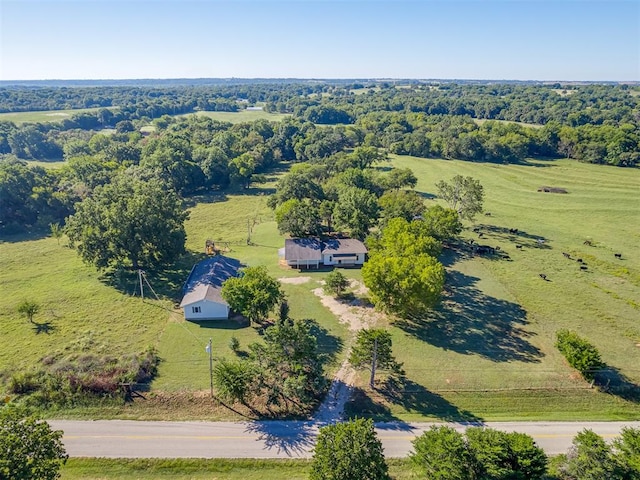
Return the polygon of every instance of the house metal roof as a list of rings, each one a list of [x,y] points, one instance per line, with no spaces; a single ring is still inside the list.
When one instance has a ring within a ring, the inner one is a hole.
[[[237,276],[241,265],[238,260],[227,257],[221,255],[217,255],[197,263],[193,268],[183,288],[183,298],[180,306],[182,307],[199,301],[206,300],[226,304],[221,295],[222,284],[229,278]]]
[[[368,251],[364,243],[359,240],[347,238],[348,239],[332,239],[324,242],[324,247],[321,254],[341,255],[339,254],[366,254]]]
[[[321,248],[321,243],[318,239],[310,238],[294,238],[285,240],[285,260],[307,260],[320,261],[322,257]]]

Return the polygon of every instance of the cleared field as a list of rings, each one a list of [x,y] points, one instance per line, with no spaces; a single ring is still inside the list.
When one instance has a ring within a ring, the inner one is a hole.
[[[19,124],[27,122],[41,123],[54,122],[58,122],[70,117],[75,114],[81,113],[94,112],[100,109],[97,108],[90,108],[86,109],[53,110],[45,111],[15,112],[0,113],[0,121],[10,121]]]
[[[245,109],[238,112],[226,112],[204,111],[200,111],[192,114],[180,115],[178,116],[183,116],[196,115],[209,117],[215,120],[233,123],[249,122],[261,119],[272,121],[280,121],[290,116],[291,115],[286,114],[270,113],[263,110],[249,110]]]
[[[466,236],[488,246],[499,246],[511,259],[471,257],[466,253],[449,252],[444,258],[448,268],[447,290],[442,304],[427,318],[393,322],[394,348],[411,381],[410,394],[391,402],[372,396],[383,405],[370,405],[371,395],[364,389],[354,414],[368,409],[380,416],[414,419],[429,414],[442,418],[496,419],[501,418],[631,418],[640,415],[640,405],[622,397],[595,392],[570,369],[554,347],[555,331],[561,328],[574,329],[598,347],[613,377],[635,385],[640,384],[640,261],[634,253],[640,236],[640,204],[637,200],[640,183],[640,171],[593,166],[569,161],[538,162],[527,165],[499,165],[394,156],[393,165],[412,168],[419,179],[417,190],[434,195],[436,181],[458,174],[471,175],[483,183],[486,195],[485,206],[490,215],[476,218],[484,237],[469,231]],[[567,195],[537,192],[540,185],[560,186],[570,191]],[[584,272],[575,259],[581,257],[588,267]],[[561,252],[568,252],[574,260],[566,259]],[[548,281],[541,280],[539,273],[547,274]],[[509,233],[509,229],[519,229],[517,234]],[[613,256],[622,252],[622,261]],[[588,238],[593,246],[583,245]],[[545,239],[540,246],[535,239]]]

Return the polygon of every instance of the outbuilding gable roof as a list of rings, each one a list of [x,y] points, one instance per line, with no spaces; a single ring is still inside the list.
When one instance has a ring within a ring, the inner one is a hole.
[[[204,300],[228,305],[221,295],[220,288],[200,283],[194,289],[188,292],[183,298],[180,307],[188,306]]]
[[[193,268],[183,288],[183,298],[180,306],[183,307],[204,300],[220,303],[227,304],[221,295],[222,284],[229,278],[237,276],[241,265],[238,260],[227,257],[221,255],[217,255],[197,263]]]

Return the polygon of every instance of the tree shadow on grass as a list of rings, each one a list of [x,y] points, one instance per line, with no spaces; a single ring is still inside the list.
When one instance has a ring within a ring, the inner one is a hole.
[[[323,365],[325,365],[333,362],[344,347],[344,343],[342,339],[332,334],[315,320],[309,319],[311,323],[311,334],[316,338],[317,342],[320,359]]]
[[[145,281],[144,286],[145,297],[155,299],[155,294],[162,300],[180,301],[183,293],[183,286],[195,264],[207,257],[202,253],[188,252],[173,264],[159,270],[148,269],[144,270],[147,279],[153,291]],[[105,272],[98,278],[101,282],[127,295],[140,295],[140,288],[138,272],[130,269],[113,269]]]
[[[265,442],[265,450],[270,450],[275,449],[277,453],[283,453],[290,456],[296,456],[300,454],[305,453],[312,448],[315,442],[315,432],[313,423],[301,421],[256,421],[246,424],[246,431],[258,435],[260,441]]]
[[[421,198],[428,200],[432,200],[437,198],[437,195],[436,195],[432,193],[420,191],[416,191]]]
[[[526,248],[551,249],[548,238],[538,235],[534,235],[516,228],[510,228],[493,225],[484,224],[480,224],[474,227],[484,234],[489,236],[490,239],[497,242],[511,242],[522,246]]]
[[[199,204],[206,204],[219,203],[229,201],[226,193],[218,191],[213,192],[209,192],[196,194],[186,197],[183,201],[185,208],[192,208]]]
[[[351,399],[345,406],[345,415],[349,418],[365,417],[372,418],[376,421],[393,422],[398,420],[391,412],[390,405],[399,405],[407,412],[440,419],[446,421],[481,423],[482,419],[468,411],[460,409],[440,395],[412,381],[406,379],[393,386],[385,385],[374,392],[366,391],[361,388],[354,388]],[[403,428],[401,423],[398,428]]]
[[[242,321],[230,320],[208,320],[204,321],[188,321],[191,323],[198,325],[202,329],[227,330],[238,330],[246,328],[250,325],[246,322]]]
[[[595,384],[601,391],[618,397],[624,400],[636,403],[640,402],[640,386],[633,382],[615,367],[607,366],[595,375]]]
[[[440,348],[467,355],[477,355],[495,362],[519,361],[524,362],[539,362],[543,355],[541,351],[529,342],[528,338],[535,334],[523,328],[527,323],[526,312],[515,303],[489,296],[475,286],[480,279],[455,271],[447,272],[449,291],[440,305],[433,310],[418,317],[397,320],[394,324],[412,336]]]
[[[56,331],[57,329],[53,323],[48,321],[41,323],[35,322],[31,322],[32,330],[37,334],[50,334]]]

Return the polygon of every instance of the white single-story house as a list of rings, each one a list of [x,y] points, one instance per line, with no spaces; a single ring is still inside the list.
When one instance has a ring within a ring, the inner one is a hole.
[[[285,240],[285,246],[280,253],[287,265],[293,268],[317,268],[321,266],[348,266],[363,265],[368,251],[365,245],[360,241],[356,239],[335,239],[321,240],[314,238],[294,238]]]
[[[325,266],[344,266],[363,265],[368,251],[364,243],[359,240],[347,238],[348,239],[332,239],[324,242],[324,247],[322,251],[322,261]]]
[[[204,260],[194,265],[183,289],[183,298],[180,304],[186,320],[225,320],[229,318],[229,306],[221,295],[222,284],[229,278],[237,276],[240,265],[240,261],[219,255]]]

